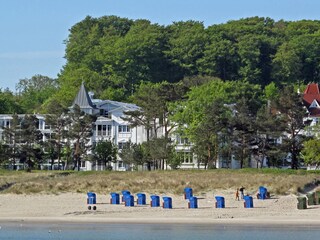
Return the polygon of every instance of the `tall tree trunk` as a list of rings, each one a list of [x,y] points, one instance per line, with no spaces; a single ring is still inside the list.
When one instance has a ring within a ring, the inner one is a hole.
[[[61,141],[59,136],[58,145],[58,155],[57,153],[58,157],[57,155],[58,159],[58,170],[60,170],[61,155]]]
[[[77,170],[80,171],[81,162],[81,158],[79,156],[77,159]]]
[[[54,170],[54,158],[52,158],[51,161],[51,170]]]
[[[147,170],[150,171],[151,171],[151,162],[148,161],[147,164]]]
[[[294,169],[298,169],[298,161],[295,148],[295,144],[293,142],[292,146],[291,157],[291,168]]]
[[[245,139],[246,138],[242,137],[242,142],[241,147],[242,145],[241,153],[241,157],[240,168],[242,169],[244,165],[244,161],[246,156],[245,141]]]
[[[212,169],[213,167],[213,160],[211,156],[211,147],[209,143],[207,147],[208,161],[207,160],[208,164],[208,169]]]

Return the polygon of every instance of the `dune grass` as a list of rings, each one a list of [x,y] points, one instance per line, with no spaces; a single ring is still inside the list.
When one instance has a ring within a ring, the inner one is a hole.
[[[92,171],[84,172],[62,171],[34,171],[30,173],[22,171],[8,171],[0,170],[0,193],[27,194],[33,194],[37,193],[46,194],[57,194],[65,192],[72,192],[85,193],[89,191],[93,191],[100,194],[108,194],[111,192],[119,192],[122,190],[128,190],[132,193],[144,192],[152,194],[182,194],[184,187],[191,187],[196,195],[200,195],[209,192],[216,192],[221,189],[233,191],[237,188],[244,186],[249,193],[254,194],[261,185],[266,187],[271,193],[280,195],[293,194],[297,194],[315,186],[314,182],[320,182],[320,172],[300,170],[299,171],[270,169],[245,169],[237,170],[218,169],[206,171],[199,170],[135,172],[114,172],[106,171],[100,172]]]

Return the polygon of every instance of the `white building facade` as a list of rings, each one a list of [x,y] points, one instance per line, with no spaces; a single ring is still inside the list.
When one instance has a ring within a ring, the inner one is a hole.
[[[92,93],[86,91],[85,86],[82,84],[71,108],[76,104],[80,107],[81,110],[88,114],[97,116],[94,126],[93,135],[89,143],[90,145],[105,140],[112,140],[119,150],[120,151],[130,143],[140,144],[147,141],[147,131],[143,126],[131,127],[130,123],[124,120],[125,112],[130,111],[141,110],[137,105],[133,104],[107,100],[94,99]],[[175,144],[176,151],[184,155],[180,168],[185,169],[204,168],[204,164],[198,164],[197,160],[191,150],[191,144],[184,139],[182,141],[177,135],[172,135],[172,139]],[[96,163],[91,161],[84,161],[81,165],[81,170],[100,170],[105,169]],[[132,166],[125,165],[119,157],[115,163],[111,163],[112,169],[116,171],[123,171],[130,170]],[[164,133],[164,128],[158,128],[158,136],[162,136]],[[167,169],[171,168],[167,165],[166,165]],[[143,169],[148,168],[143,165]]]

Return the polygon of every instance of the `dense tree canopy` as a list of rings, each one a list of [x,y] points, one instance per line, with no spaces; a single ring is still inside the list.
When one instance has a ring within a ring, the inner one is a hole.
[[[173,83],[188,77],[205,75],[231,81],[246,81],[251,84],[257,84],[263,87],[273,82],[278,86],[289,83],[306,83],[319,80],[319,62],[318,55],[320,47],[319,35],[320,21],[305,20],[294,22],[281,20],[277,22],[270,18],[254,17],[231,21],[206,27],[200,22],[195,21],[175,22],[167,26],[161,26],[142,19],[134,20],[112,16],[105,16],[98,18],[87,17],[72,27],[66,43],[66,55],[67,63],[63,68],[59,77],[60,90],[53,98],[59,101],[70,102],[81,82],[85,80],[89,88],[93,90],[98,97],[124,101],[129,101],[128,97],[134,93],[141,82],[158,82],[167,81]]]

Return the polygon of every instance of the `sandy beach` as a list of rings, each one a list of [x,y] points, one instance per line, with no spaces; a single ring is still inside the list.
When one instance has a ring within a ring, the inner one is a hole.
[[[198,209],[188,209],[188,201],[183,196],[165,195],[160,195],[162,203],[162,196],[167,196],[172,197],[172,209],[164,209],[160,207],[153,208],[148,205],[140,206],[135,203],[135,207],[125,207],[124,204],[116,205],[110,204],[110,194],[97,194],[97,211],[89,211],[86,202],[87,194],[69,193],[65,193],[57,195],[26,195],[0,194],[0,222],[15,222],[19,221],[30,222],[71,222],[130,223],[165,223],[220,224],[253,224],[266,225],[270,224],[275,225],[281,224],[294,225],[320,225],[320,205],[308,206],[308,209],[302,210],[297,210],[297,199],[296,195],[280,196],[271,195],[271,199],[259,200],[254,197],[253,203],[255,208],[245,208],[242,200],[238,201],[234,199],[234,192],[224,190],[216,193],[216,195],[225,197],[225,209],[219,209],[215,208],[215,201],[213,193],[209,193],[198,196]],[[147,204],[151,196],[147,194]]]

